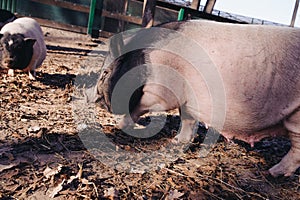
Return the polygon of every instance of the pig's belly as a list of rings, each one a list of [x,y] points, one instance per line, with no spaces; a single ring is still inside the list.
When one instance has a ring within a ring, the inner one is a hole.
[[[270,101],[266,101],[262,104],[258,104],[259,100],[252,102],[251,101],[235,102],[227,107],[227,111],[226,118],[223,130],[220,132],[228,139],[238,139],[247,142],[252,145],[263,138],[270,137],[282,136],[287,134],[287,130],[285,128],[283,124],[284,120],[291,115],[293,111],[297,109],[299,105],[297,101],[290,103],[285,103],[284,99],[278,99],[274,102]]]
[[[257,83],[253,75],[249,75],[249,80],[245,80],[246,77],[243,78],[245,84],[239,84],[239,80],[225,79],[224,84],[226,92],[226,116],[225,127],[226,131],[235,131],[254,132],[266,129],[280,123],[291,115],[294,111],[298,109],[300,105],[300,90],[298,89],[300,86],[300,80],[294,79],[293,84],[289,83],[284,79],[280,78],[275,78],[261,77]]]
[[[264,138],[270,137],[287,136],[288,132],[287,131],[283,125],[283,123],[282,122],[273,126],[257,131],[248,132],[227,130],[222,131],[221,133],[226,139],[230,141],[231,140],[236,139],[244,141],[248,143],[253,147],[255,142],[257,142]]]
[[[283,124],[285,118],[289,116],[286,110],[281,110],[281,107],[276,107],[279,109],[273,109],[270,107],[264,106],[264,109],[257,109],[257,104],[245,103],[235,101],[233,102],[227,103],[225,121],[223,128],[219,130],[222,135],[229,140],[236,139],[244,141],[248,143],[253,146],[255,142],[259,141],[264,138],[269,137],[273,137],[285,135],[287,134],[287,130],[285,128]],[[212,117],[207,110],[203,108],[197,112],[204,112],[204,118],[199,120],[210,125],[210,126],[214,127],[214,124],[209,121]]]

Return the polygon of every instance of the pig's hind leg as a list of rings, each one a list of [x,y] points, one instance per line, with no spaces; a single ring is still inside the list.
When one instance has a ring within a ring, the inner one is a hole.
[[[180,110],[181,122],[181,126],[179,134],[174,138],[173,143],[177,144],[182,143],[186,143],[191,142],[194,138],[195,134],[193,134],[197,131],[198,125],[197,121],[191,116],[188,114],[186,112],[184,107],[183,106]]]
[[[270,174],[275,177],[280,176],[278,175],[291,176],[300,166],[300,109],[299,109],[294,113],[289,117],[289,118],[284,121],[284,125],[289,132],[289,137],[291,141],[291,148],[287,154],[285,155],[281,161],[270,169],[269,170]]]

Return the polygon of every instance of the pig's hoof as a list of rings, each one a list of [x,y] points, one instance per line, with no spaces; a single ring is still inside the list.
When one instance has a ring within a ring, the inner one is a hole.
[[[134,123],[130,117],[126,116],[119,122],[121,123],[118,123],[117,128],[122,129],[120,130],[125,129],[129,127],[134,126]]]
[[[282,160],[281,162],[277,164],[271,168],[270,167],[269,172],[273,177],[277,177],[283,175],[283,176],[288,177],[292,175],[294,173],[295,169],[291,166],[287,165],[289,164],[282,163]]]
[[[121,122],[117,124],[117,128],[123,130],[121,129],[125,129],[128,125],[123,122],[123,119]]]
[[[33,81],[37,80],[36,79],[36,78],[32,76],[33,77],[29,76],[29,79]]]
[[[8,72],[8,76],[9,76],[13,77],[14,75],[14,70],[13,69],[9,69]]]
[[[277,177],[282,175],[286,176],[290,176],[294,173],[289,171],[288,171],[285,166],[281,166],[280,162],[279,164],[278,164],[274,166],[270,169],[269,168],[269,172],[273,177]]]
[[[186,144],[192,141],[192,137],[189,137],[183,136],[179,134],[180,135],[178,135],[175,137],[174,138],[172,141],[172,143],[177,145],[180,144]]]
[[[274,177],[277,177],[283,175],[286,177],[291,176],[297,169],[300,165],[299,153],[298,149],[296,150],[292,147],[288,153],[289,154],[285,155],[281,161],[270,169],[269,170],[270,174]]]
[[[29,71],[29,79],[33,81],[36,80],[35,76],[31,73]]]

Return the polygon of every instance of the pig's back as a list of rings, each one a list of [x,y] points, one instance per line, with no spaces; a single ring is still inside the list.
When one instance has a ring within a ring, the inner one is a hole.
[[[238,25],[200,20],[201,21],[190,21],[186,23],[175,24],[169,24],[167,28],[172,28],[194,41],[201,47],[202,47],[220,72],[226,93],[227,110],[225,115],[232,120],[226,122],[229,127],[235,127],[240,130],[244,130],[254,125],[259,129],[269,126],[283,119],[289,115],[300,106],[300,60],[299,56],[300,52],[300,29],[295,29],[284,27],[279,27],[251,25]],[[239,119],[245,119],[242,123]]]
[[[38,23],[33,19],[24,17],[25,18],[21,18],[17,19],[13,22],[7,24],[1,29],[1,33],[5,33],[6,32],[13,34],[17,34],[18,33],[22,34],[26,37],[30,37],[37,36],[43,33]]]

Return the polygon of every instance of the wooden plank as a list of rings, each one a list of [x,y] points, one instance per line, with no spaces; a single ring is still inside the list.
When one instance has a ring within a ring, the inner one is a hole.
[[[167,3],[165,4],[170,5],[172,6],[166,6],[166,8],[164,3],[166,2],[157,1],[156,3],[156,7],[157,7],[167,12],[169,12],[178,13],[178,12],[180,9],[181,8],[180,6],[179,9],[175,9],[179,7],[177,6],[176,4],[174,8],[173,5],[174,4]],[[129,0],[132,2],[139,3],[139,4],[143,4],[143,0]]]
[[[204,8],[204,12],[210,14],[211,14],[215,5],[216,1],[217,0],[207,0],[207,1]]]
[[[157,1],[156,5],[159,7],[161,7],[163,9],[170,9],[179,12],[180,9],[183,8],[185,9],[185,14],[186,16],[191,15],[192,17],[196,17],[204,19],[212,20],[221,22],[238,23],[243,23],[245,24],[247,22],[241,22],[234,20],[218,16],[210,14],[195,10],[191,8],[186,7],[173,4],[161,1]],[[143,2],[143,0],[132,0],[130,1],[139,2]]]
[[[47,27],[55,28],[70,31],[85,34],[87,33],[87,29],[86,27],[78,26],[67,24],[57,22],[49,20],[38,18],[33,18],[41,25]]]
[[[158,6],[163,8],[167,8],[171,10],[175,10],[178,11],[184,6],[178,6],[180,5],[173,4],[166,2],[161,1],[157,1],[156,4]],[[143,0],[133,0],[131,1],[139,2],[143,2]]]
[[[126,21],[131,23],[141,25],[142,23],[142,18],[141,18],[130,16],[125,15],[116,13],[112,13],[105,10],[102,10],[102,16],[105,17],[111,18],[114,19]]]
[[[192,9],[199,10],[199,8],[201,0],[193,0],[191,6]]]
[[[206,13],[190,8],[172,4],[164,2],[157,0],[156,3],[156,8],[158,8],[164,12],[168,13],[172,12],[173,13],[178,13],[180,9],[184,8],[185,12],[184,13],[184,17],[182,18],[187,19],[189,15],[193,17],[191,18],[199,18],[218,21],[222,22],[239,23],[241,23],[240,22],[233,20],[214,15],[213,15]],[[116,20],[123,21],[138,25],[142,25],[142,18],[135,16],[128,16],[124,14],[126,13],[117,13],[105,10],[103,10],[102,13],[102,17],[110,18]],[[129,1],[136,4],[140,4],[141,7],[143,7],[144,0],[131,0]],[[163,22],[158,21],[154,20],[154,25],[157,25]],[[133,5],[135,4],[130,4]]]
[[[110,32],[104,31],[102,31],[102,29],[99,33],[99,37],[108,38],[112,37],[112,36],[115,34]]]
[[[55,6],[72,10],[87,13],[89,13],[90,9],[89,6],[86,6],[69,2],[58,0],[30,0],[30,1],[39,3],[44,4]]]
[[[62,23],[53,21],[51,20],[44,19],[33,17],[32,18],[34,19],[42,26],[53,28],[55,28],[59,29],[73,32],[86,34],[87,30],[87,28],[85,27],[73,25],[67,24]],[[26,16],[16,14],[18,15],[16,15],[19,19],[20,17],[24,17]]]
[[[156,0],[144,0],[143,13],[142,26],[148,28],[152,27],[154,23],[154,17],[156,4]]]
[[[126,15],[128,7],[129,1],[130,0],[124,0],[122,7],[123,5],[123,9],[121,13],[124,15]],[[127,24],[127,22],[122,20],[119,22],[120,31],[125,31],[125,24]]]

